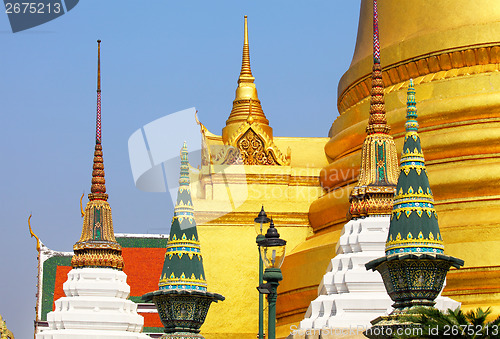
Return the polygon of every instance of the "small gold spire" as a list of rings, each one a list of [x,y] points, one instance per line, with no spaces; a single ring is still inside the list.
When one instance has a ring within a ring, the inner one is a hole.
[[[95,147],[93,163],[92,180],[91,190],[91,194],[89,194],[89,200],[93,200],[97,199],[102,200],[107,200],[108,197],[106,193],[105,178],[103,159],[102,145],[100,143],[96,143]]]
[[[369,118],[368,125],[366,129],[367,134],[380,133],[388,134],[390,130],[390,126],[387,123],[385,106],[384,97],[384,89],[382,77],[382,71],[380,63],[376,63],[373,65],[372,80],[371,96],[370,105],[370,114]]]
[[[244,82],[248,82],[253,83],[255,79],[252,74],[250,64],[249,42],[248,37],[248,24],[247,17],[245,14],[244,19],[244,40],[242,60],[242,65],[239,79],[237,83]]]
[[[241,70],[239,75],[235,98],[231,112],[222,131],[223,142],[227,144],[228,141],[241,125],[246,122],[249,115],[250,109],[252,109],[252,116],[254,123],[257,123],[270,139],[273,137],[272,129],[269,125],[269,122],[264,113],[257,92],[250,64],[249,40],[248,35],[248,19],[245,15],[244,22],[244,39]]]
[[[393,200],[398,178],[398,162],[394,140],[389,134],[390,127],[387,123],[384,99],[384,90],[382,78],[382,70],[380,64],[380,57],[377,2],[373,1],[373,61],[372,82],[370,108],[368,124],[366,128],[367,135],[363,143],[361,154],[361,167],[358,181],[351,191],[349,199],[350,207],[348,214],[349,219],[374,215],[390,215],[392,211]]]

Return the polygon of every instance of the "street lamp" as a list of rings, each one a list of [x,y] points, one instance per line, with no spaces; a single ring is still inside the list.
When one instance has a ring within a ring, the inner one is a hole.
[[[263,206],[257,218],[254,219],[255,224],[254,224],[257,235],[256,242],[258,246],[259,256],[259,285],[263,285],[263,263],[260,254],[261,249],[259,243],[265,239],[265,234],[269,226],[271,220],[268,218]],[[259,330],[258,339],[264,339],[264,326],[263,319],[264,321],[263,310],[264,303],[263,299],[263,295],[259,292]]]
[[[261,258],[265,267],[263,278],[268,283],[259,285],[258,289],[261,294],[267,294],[268,302],[268,333],[269,339],[275,339],[276,337],[275,331],[276,323],[276,310],[277,290],[279,283],[283,278],[280,267],[284,261],[286,241],[280,238],[272,219],[270,225],[266,233],[265,238],[259,242]]]

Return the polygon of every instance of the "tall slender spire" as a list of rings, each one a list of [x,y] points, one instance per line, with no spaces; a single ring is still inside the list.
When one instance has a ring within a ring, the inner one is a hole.
[[[108,197],[106,193],[105,178],[101,140],[101,101],[100,66],[100,40],[97,40],[98,44],[98,64],[97,87],[96,135],[91,186],[91,192],[88,196],[89,200],[85,208],[84,219],[81,237],[77,243],[73,246],[75,254],[72,259],[72,264],[73,268],[87,267],[107,267],[119,269],[123,269],[123,259],[121,253],[121,246],[117,243],[114,235],[112,219],[111,213],[111,209],[107,201]]]
[[[377,0],[373,0],[373,61],[374,61],[372,73],[372,82],[370,106],[370,113],[369,122],[366,130],[368,134],[379,133],[388,133],[391,127],[387,125],[384,97],[384,88],[382,78],[382,71],[380,63],[380,48],[378,24],[378,13]]]
[[[98,46],[98,62],[97,85],[97,99],[96,122],[96,143],[95,147],[93,167],[91,192],[96,194],[92,195],[92,199],[102,199],[107,200],[105,181],[104,172],[103,157],[101,141],[101,85],[100,62],[100,46],[101,40],[97,40]]]
[[[374,0],[373,5],[373,52],[374,64],[376,63],[380,63],[380,44],[379,39],[378,18],[378,11],[377,0]]]
[[[420,142],[418,131],[417,112],[415,98],[415,90],[411,79],[407,94],[407,112],[406,133],[401,158],[400,171],[394,203],[386,248],[386,254],[409,252],[424,252],[443,253],[444,246],[440,232],[432,192],[430,188],[425,165],[425,161]]]
[[[349,216],[355,218],[370,215],[390,215],[392,208],[392,199],[397,181],[397,173],[398,167],[396,149],[393,139],[389,134],[390,127],[387,123],[384,99],[384,91],[380,61],[380,49],[378,25],[378,15],[377,0],[373,0],[373,59],[372,84],[369,117],[366,129],[367,135],[364,141],[361,154],[361,169],[358,182],[351,192]]]
[[[248,41],[248,26],[247,17],[245,14],[244,19],[244,41],[242,59],[242,65],[239,79],[237,83],[244,82],[249,82],[253,83],[255,79],[252,74],[250,64],[249,39]]]
[[[244,18],[244,38],[241,69],[238,81],[238,86],[236,90],[235,100],[233,102],[233,107],[222,133],[223,141],[226,143],[237,129],[248,120],[259,125],[260,128],[272,139],[272,129],[262,109],[260,100],[259,100],[251,69],[250,62],[249,42],[248,33],[248,19],[246,15]],[[250,105],[252,106],[251,111],[251,116],[249,116],[250,110]]]
[[[97,107],[96,128],[96,143],[101,143],[101,84],[100,63],[100,46],[101,40],[97,40],[98,44],[98,64],[97,85]]]

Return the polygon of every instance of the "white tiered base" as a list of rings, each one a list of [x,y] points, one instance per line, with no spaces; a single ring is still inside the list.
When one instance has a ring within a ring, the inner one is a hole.
[[[387,294],[383,281],[379,273],[366,270],[365,263],[385,255],[385,247],[390,221],[390,216],[382,216],[348,221],[343,228],[336,250],[337,255],[332,259],[327,270],[318,288],[318,296],[310,305],[300,325],[300,329],[344,328],[371,327],[370,321],[380,316],[389,314],[394,309],[390,306],[394,303]],[[460,306],[460,303],[439,294],[435,307],[441,310],[454,309]]]
[[[55,301],[55,310],[47,314],[49,328],[35,335],[37,339],[58,339],[69,338],[73,339],[96,338],[131,338],[144,339],[150,337],[141,333],[144,321],[143,317],[137,314],[137,304],[127,299],[130,293],[130,287],[126,282],[127,277],[124,272],[108,268],[80,268],[71,270],[68,274],[68,280],[62,285],[66,296]]]

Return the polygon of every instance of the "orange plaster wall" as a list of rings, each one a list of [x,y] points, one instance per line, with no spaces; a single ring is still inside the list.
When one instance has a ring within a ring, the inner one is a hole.
[[[131,288],[130,296],[141,296],[144,294],[158,290],[158,285],[164,262],[165,248],[122,248],[122,254],[125,264],[124,271],[127,275],[127,282]]]
[[[158,313],[139,313],[140,315],[144,317],[144,327],[158,327],[162,328],[164,327],[163,324],[162,324],[159,316]]]
[[[67,276],[68,272],[73,268],[69,266],[57,266],[56,273],[55,285],[54,296],[54,301],[57,300],[62,297],[65,297],[65,294],[63,290],[63,283],[67,281],[68,277]],[[53,302],[53,310],[55,310],[55,305]]]

